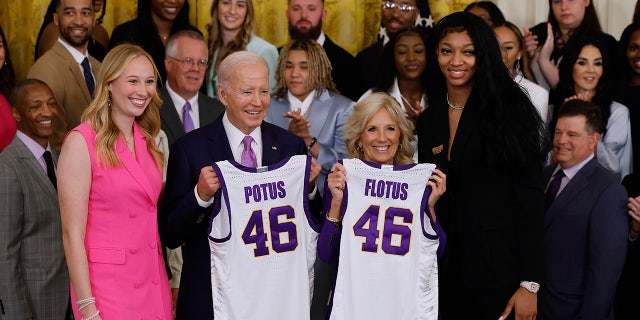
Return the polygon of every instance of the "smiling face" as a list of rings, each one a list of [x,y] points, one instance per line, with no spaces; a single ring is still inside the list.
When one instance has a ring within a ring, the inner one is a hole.
[[[169,57],[165,57],[165,64],[167,71],[167,80],[170,88],[187,101],[197,94],[203,82],[206,68],[206,66],[199,66],[197,62],[202,60],[206,61],[208,57],[207,45],[203,41],[186,37],[182,37],[175,40],[175,59]],[[181,62],[176,60],[184,60],[190,58],[195,62],[187,67]]]
[[[598,48],[592,45],[588,45],[583,47],[573,67],[572,75],[574,82],[574,90],[576,94],[584,92],[594,92],[603,73],[603,63],[602,56]]]
[[[54,15],[54,23],[58,26],[60,34],[63,40],[75,48],[82,52],[86,51],[88,41],[91,37],[92,31],[95,25],[95,17],[91,0],[61,0]]]
[[[178,15],[184,4],[184,0],[151,0],[151,10],[152,16],[158,19],[166,21],[174,21]]]
[[[516,61],[522,57],[523,51],[520,45],[520,40],[513,30],[505,26],[501,26],[493,29],[495,33],[502,51],[502,58],[509,71],[513,73]]]
[[[398,124],[386,108],[382,107],[371,117],[365,126],[364,130],[360,135],[359,145],[363,150],[363,160],[381,164],[392,164],[400,143],[401,131]]]
[[[238,31],[243,26],[247,13],[247,0],[221,0],[218,4],[218,19],[220,23],[222,29],[228,31]]]
[[[397,41],[394,48],[394,56],[396,68],[398,72],[398,77],[409,80],[419,79],[426,66],[426,51],[424,43],[419,35],[415,34],[409,34],[405,35],[403,34]]]
[[[256,128],[261,125],[270,102],[270,97],[268,75],[268,67],[263,63],[255,63],[251,64],[242,64],[234,68],[227,84],[218,84],[218,92],[220,100],[225,107],[226,114],[230,122],[238,129],[245,134],[249,134]]]
[[[391,36],[400,30],[413,26],[419,14],[419,10],[417,8],[415,0],[393,0],[389,1],[383,1],[383,6],[381,10],[381,19],[386,31],[387,35]],[[398,8],[384,8],[384,2],[390,2],[399,5],[406,5],[414,7],[414,9],[410,11],[403,11]]]
[[[466,31],[461,32],[450,32],[439,41],[437,50],[439,67],[444,76],[448,86],[469,87],[473,85],[473,80],[475,73],[476,58],[475,53],[475,48],[473,42]]]
[[[23,96],[17,100],[12,110],[17,123],[17,128],[32,139],[40,144],[43,148],[47,147],[49,138],[53,133],[53,123],[57,117],[57,103],[53,94],[48,86],[41,84],[32,84],[27,86],[22,89]]]
[[[587,7],[589,6],[590,0],[551,0],[551,8],[561,30],[567,31],[576,29],[583,21]]]
[[[289,24],[289,33],[292,39],[307,38],[316,40],[319,36],[322,30],[322,21],[326,18],[327,12],[325,9],[321,0],[290,0],[286,14]]]
[[[585,115],[578,115],[576,116],[565,116],[558,118],[553,140],[554,152],[555,157],[562,169],[566,169],[572,167],[588,158],[592,154],[594,153],[599,139],[599,134],[595,132],[591,133],[587,130],[586,119]]]
[[[122,117],[131,118],[140,116],[145,110],[152,98],[156,93],[156,75],[150,61],[145,56],[139,56],[132,59],[123,71],[121,75],[108,85],[112,101],[112,115],[115,117]]]
[[[285,63],[285,70],[284,75],[287,88],[295,97],[301,101],[304,101],[308,95],[312,90],[308,80],[309,75],[308,64],[308,60],[306,52],[302,50],[290,50]]]
[[[640,29],[633,32],[630,37],[626,49],[626,56],[633,76],[640,79]]]

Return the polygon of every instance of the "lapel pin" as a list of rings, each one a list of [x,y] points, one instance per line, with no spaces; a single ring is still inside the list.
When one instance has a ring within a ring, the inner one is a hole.
[[[271,149],[273,150],[277,150],[277,147],[276,146],[272,146]]]
[[[432,148],[432,151],[434,155],[436,155],[442,152],[443,150],[443,145],[439,145],[439,146]]]

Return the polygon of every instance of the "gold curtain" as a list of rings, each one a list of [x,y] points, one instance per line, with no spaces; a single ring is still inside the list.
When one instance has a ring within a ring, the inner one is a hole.
[[[354,55],[360,50],[375,42],[380,21],[379,13],[381,0],[324,0],[328,15],[323,28],[330,38]],[[50,0],[2,0],[0,4],[0,23],[5,33],[18,80],[24,78],[33,62],[35,41]],[[288,40],[287,23],[285,13],[288,0],[254,0],[256,23],[255,33],[278,47],[283,45]],[[103,25],[110,34],[114,27],[135,17],[136,15],[137,0],[108,0]],[[213,0],[189,0],[191,7],[190,14],[191,22],[203,32],[210,18],[210,7]],[[471,0],[428,0],[435,21],[451,12],[462,10]]]

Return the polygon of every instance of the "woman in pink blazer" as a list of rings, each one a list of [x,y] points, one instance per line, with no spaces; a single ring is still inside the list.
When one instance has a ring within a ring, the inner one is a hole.
[[[159,107],[161,102],[156,92],[158,72],[150,56],[137,46],[125,44],[112,49],[105,58],[98,82],[96,97],[83,115],[83,123],[68,134],[62,148],[58,166],[58,187],[63,229],[63,241],[72,287],[72,304],[76,319],[172,319],[172,306],[170,288],[161,253],[162,247],[158,236],[156,207],[162,184],[163,157],[153,140],[160,128]]]

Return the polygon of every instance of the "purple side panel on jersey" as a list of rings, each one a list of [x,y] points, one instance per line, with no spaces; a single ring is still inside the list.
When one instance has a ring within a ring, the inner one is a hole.
[[[220,239],[210,236],[212,228],[213,219],[218,215],[221,209],[220,198],[223,198],[228,209],[229,226],[231,223],[231,212],[229,203],[229,199],[227,189],[227,185],[222,174],[220,169],[217,163],[214,163],[212,166],[219,180],[220,185],[220,189],[214,194],[215,200],[214,211],[211,218],[208,230],[208,236],[212,241],[220,243],[225,242],[229,240],[231,236],[231,227],[229,233],[226,237]],[[234,163],[230,161],[232,164]]]
[[[427,205],[428,199],[432,191],[432,186],[427,186],[423,195],[422,199],[421,208],[424,213],[420,215],[421,219],[422,232],[424,236],[430,239],[439,239],[439,243],[437,251],[437,255],[440,260],[444,252],[446,244],[446,235],[442,227],[438,221],[434,222],[432,218],[431,213]],[[425,223],[424,218],[426,215],[431,226],[436,233],[436,235],[431,235],[426,232],[424,227]]]

